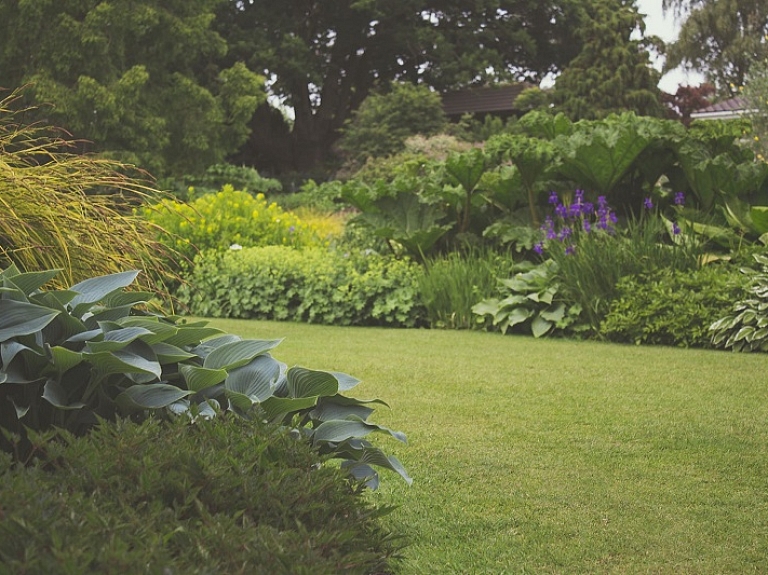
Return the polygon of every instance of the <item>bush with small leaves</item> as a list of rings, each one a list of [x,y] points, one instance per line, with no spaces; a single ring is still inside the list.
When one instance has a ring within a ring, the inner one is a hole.
[[[140,573],[152,575],[238,574],[387,573],[404,541],[381,525],[378,518],[389,510],[361,496],[361,484],[345,481],[343,470],[325,464],[309,444],[292,436],[288,430],[254,420],[225,416],[212,420],[199,419],[193,424],[153,419],[137,424],[125,420],[97,425],[89,435],[80,438],[59,430],[29,436],[37,452],[27,465],[14,464],[10,455],[0,453],[0,573],[83,575]]]

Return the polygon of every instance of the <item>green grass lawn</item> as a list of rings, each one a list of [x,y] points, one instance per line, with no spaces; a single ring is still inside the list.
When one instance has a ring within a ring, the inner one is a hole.
[[[535,339],[474,332],[340,328],[268,322],[216,320],[211,324],[248,338],[287,337],[273,355],[289,364],[347,372],[363,379],[354,396],[383,398],[393,410],[379,409],[371,418],[408,434],[407,447],[383,436],[378,442],[403,462],[415,480],[410,488],[393,473],[383,472],[382,489],[368,495],[380,503],[400,506],[385,519],[410,540],[397,573],[660,573],[679,574],[768,573],[768,386],[765,355]]]

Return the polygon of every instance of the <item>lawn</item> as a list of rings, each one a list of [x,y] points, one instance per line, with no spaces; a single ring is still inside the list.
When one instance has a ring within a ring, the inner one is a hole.
[[[400,506],[385,520],[410,539],[397,573],[628,573],[711,574],[768,572],[768,386],[765,355],[551,340],[473,332],[327,327],[287,323],[215,320],[212,325],[249,338],[287,337],[274,354],[285,363],[347,372],[362,379],[356,397],[379,397],[389,402],[393,410],[378,410],[371,418],[408,434],[407,447],[382,436],[380,443],[401,459],[415,480],[410,488],[393,473],[384,472],[381,490],[367,495],[381,503]]]

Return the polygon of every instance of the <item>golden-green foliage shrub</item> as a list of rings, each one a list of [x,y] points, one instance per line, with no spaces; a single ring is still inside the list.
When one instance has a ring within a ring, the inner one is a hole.
[[[168,199],[147,208],[143,212],[150,222],[158,226],[160,237],[172,243],[175,248],[191,258],[198,250],[215,249],[226,249],[233,245],[248,247],[279,245],[297,248],[328,245],[328,238],[322,236],[322,231],[317,227],[304,221],[295,214],[284,210],[260,193],[254,196],[246,192],[236,190],[230,185],[225,185],[220,191],[202,196],[189,203]]]
[[[131,212],[152,190],[139,180],[126,175],[130,167],[112,160],[75,153],[75,143],[64,139],[49,126],[25,124],[25,116],[30,110],[17,107],[21,93],[13,92],[0,102],[0,267],[14,264],[26,271],[57,268],[62,270],[58,277],[59,285],[71,285],[86,278],[133,269],[145,270],[139,281],[142,287],[162,291],[168,276],[164,262],[176,256],[155,238],[152,224]]]

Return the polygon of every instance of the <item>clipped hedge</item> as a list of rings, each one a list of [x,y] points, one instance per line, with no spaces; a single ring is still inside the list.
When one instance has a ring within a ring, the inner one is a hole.
[[[733,302],[744,297],[747,281],[734,266],[715,263],[690,271],[677,271],[670,269],[662,269],[648,274],[629,276],[620,280],[617,285],[618,294],[600,328],[601,335],[610,341],[627,343],[712,348],[710,327],[713,321],[726,315],[732,308]]]
[[[92,574],[253,574],[384,573],[402,543],[379,524],[378,517],[386,511],[360,496],[359,485],[345,481],[343,472],[336,467],[320,465],[321,459],[306,442],[291,437],[285,429],[229,416],[210,421],[199,419],[195,425],[151,420],[136,425],[126,420],[98,425],[91,434],[78,438],[63,432],[32,438],[46,454],[25,466],[13,464],[11,456],[0,452],[0,573],[79,575]]]
[[[423,324],[425,311],[419,300],[418,278],[421,271],[417,264],[371,253],[351,254],[312,248],[297,250],[281,246],[268,246],[223,252],[209,251],[199,254],[194,261],[194,268],[178,295],[179,302],[188,307],[190,313],[198,316],[272,320],[285,320],[334,325],[357,325],[403,327],[414,327]]]

